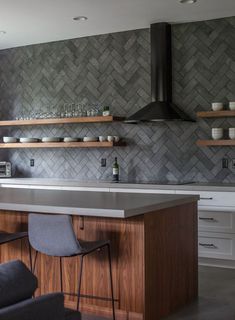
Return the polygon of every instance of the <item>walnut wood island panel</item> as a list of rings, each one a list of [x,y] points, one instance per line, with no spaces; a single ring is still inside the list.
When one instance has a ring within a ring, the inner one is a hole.
[[[177,309],[191,302],[198,294],[198,265],[197,242],[197,204],[198,196],[118,193],[95,192],[15,189],[0,188],[0,229],[8,232],[23,230],[27,230],[27,216],[29,212],[69,214],[73,216],[73,222],[78,238],[86,240],[111,239],[113,272],[117,319],[124,320],[159,320],[172,313]],[[108,263],[105,252],[101,251],[85,258],[85,262],[82,289],[83,296],[81,306],[83,312],[106,316],[111,316],[111,303],[106,299],[110,297],[110,292],[108,272]],[[38,294],[46,293],[60,290],[59,267],[59,259],[40,255],[37,264],[36,273],[40,280]],[[64,291],[68,293],[75,293],[77,288],[79,265],[79,258],[63,258]],[[27,240],[18,241],[0,247],[0,256],[1,262],[19,258],[28,264]],[[76,307],[76,298],[72,295],[66,295],[66,305],[70,307]]]

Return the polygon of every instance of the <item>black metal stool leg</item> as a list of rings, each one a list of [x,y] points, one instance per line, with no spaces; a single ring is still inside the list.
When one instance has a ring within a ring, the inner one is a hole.
[[[32,252],[30,243],[28,238],[28,244],[29,256],[30,270],[32,272],[33,272],[32,257]]]
[[[63,293],[63,278],[62,263],[62,257],[58,258],[60,259],[60,279],[61,293]]]
[[[115,320],[115,306],[114,293],[113,284],[112,271],[111,254],[110,244],[107,245],[108,251],[109,267],[110,278],[111,292],[112,302],[112,306],[113,320]]]
[[[36,251],[34,261],[32,272],[35,273],[36,264],[38,253],[38,251]]]
[[[35,255],[34,262],[32,262],[32,255],[31,246],[30,246],[31,260],[31,262],[30,262],[32,266],[31,272],[34,274],[35,274],[36,263],[38,254],[38,251],[35,252]],[[35,297],[35,291],[33,294],[33,297]],[[28,244],[30,245],[30,243]]]
[[[81,261],[80,266],[79,278],[78,283],[78,295],[77,306],[77,310],[79,310],[80,298],[81,286],[82,278],[83,264],[83,260],[84,256],[82,255],[81,254],[80,263]]]

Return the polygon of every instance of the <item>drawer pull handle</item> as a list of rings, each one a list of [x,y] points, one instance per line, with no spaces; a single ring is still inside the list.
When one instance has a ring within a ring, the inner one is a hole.
[[[213,197],[200,197],[200,200],[213,200]]]
[[[216,219],[212,218],[207,217],[209,218],[205,217],[199,217],[199,220],[210,221],[216,222]]]
[[[199,243],[199,245],[206,248],[217,249],[219,248],[213,244]]]

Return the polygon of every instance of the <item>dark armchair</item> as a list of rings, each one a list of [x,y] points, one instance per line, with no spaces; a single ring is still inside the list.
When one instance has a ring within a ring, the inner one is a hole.
[[[21,261],[17,260],[6,263],[0,265],[0,320],[74,320],[81,320],[80,313],[70,310],[64,308],[64,296],[60,293],[54,293],[35,298],[31,298],[37,288],[37,279]]]

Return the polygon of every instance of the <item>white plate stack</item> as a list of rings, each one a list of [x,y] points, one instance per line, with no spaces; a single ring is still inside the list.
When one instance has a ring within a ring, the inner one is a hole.
[[[98,141],[98,137],[84,137],[83,140],[85,142],[94,142]]]
[[[20,142],[23,143],[35,143],[39,142],[39,139],[35,138],[20,138]]]
[[[66,142],[78,142],[79,140],[79,138],[68,137],[64,137],[63,141]]]
[[[61,138],[59,137],[43,137],[42,140],[43,143],[58,142],[62,141],[61,140]]]
[[[18,139],[14,137],[3,137],[3,142],[6,143],[17,143]]]

